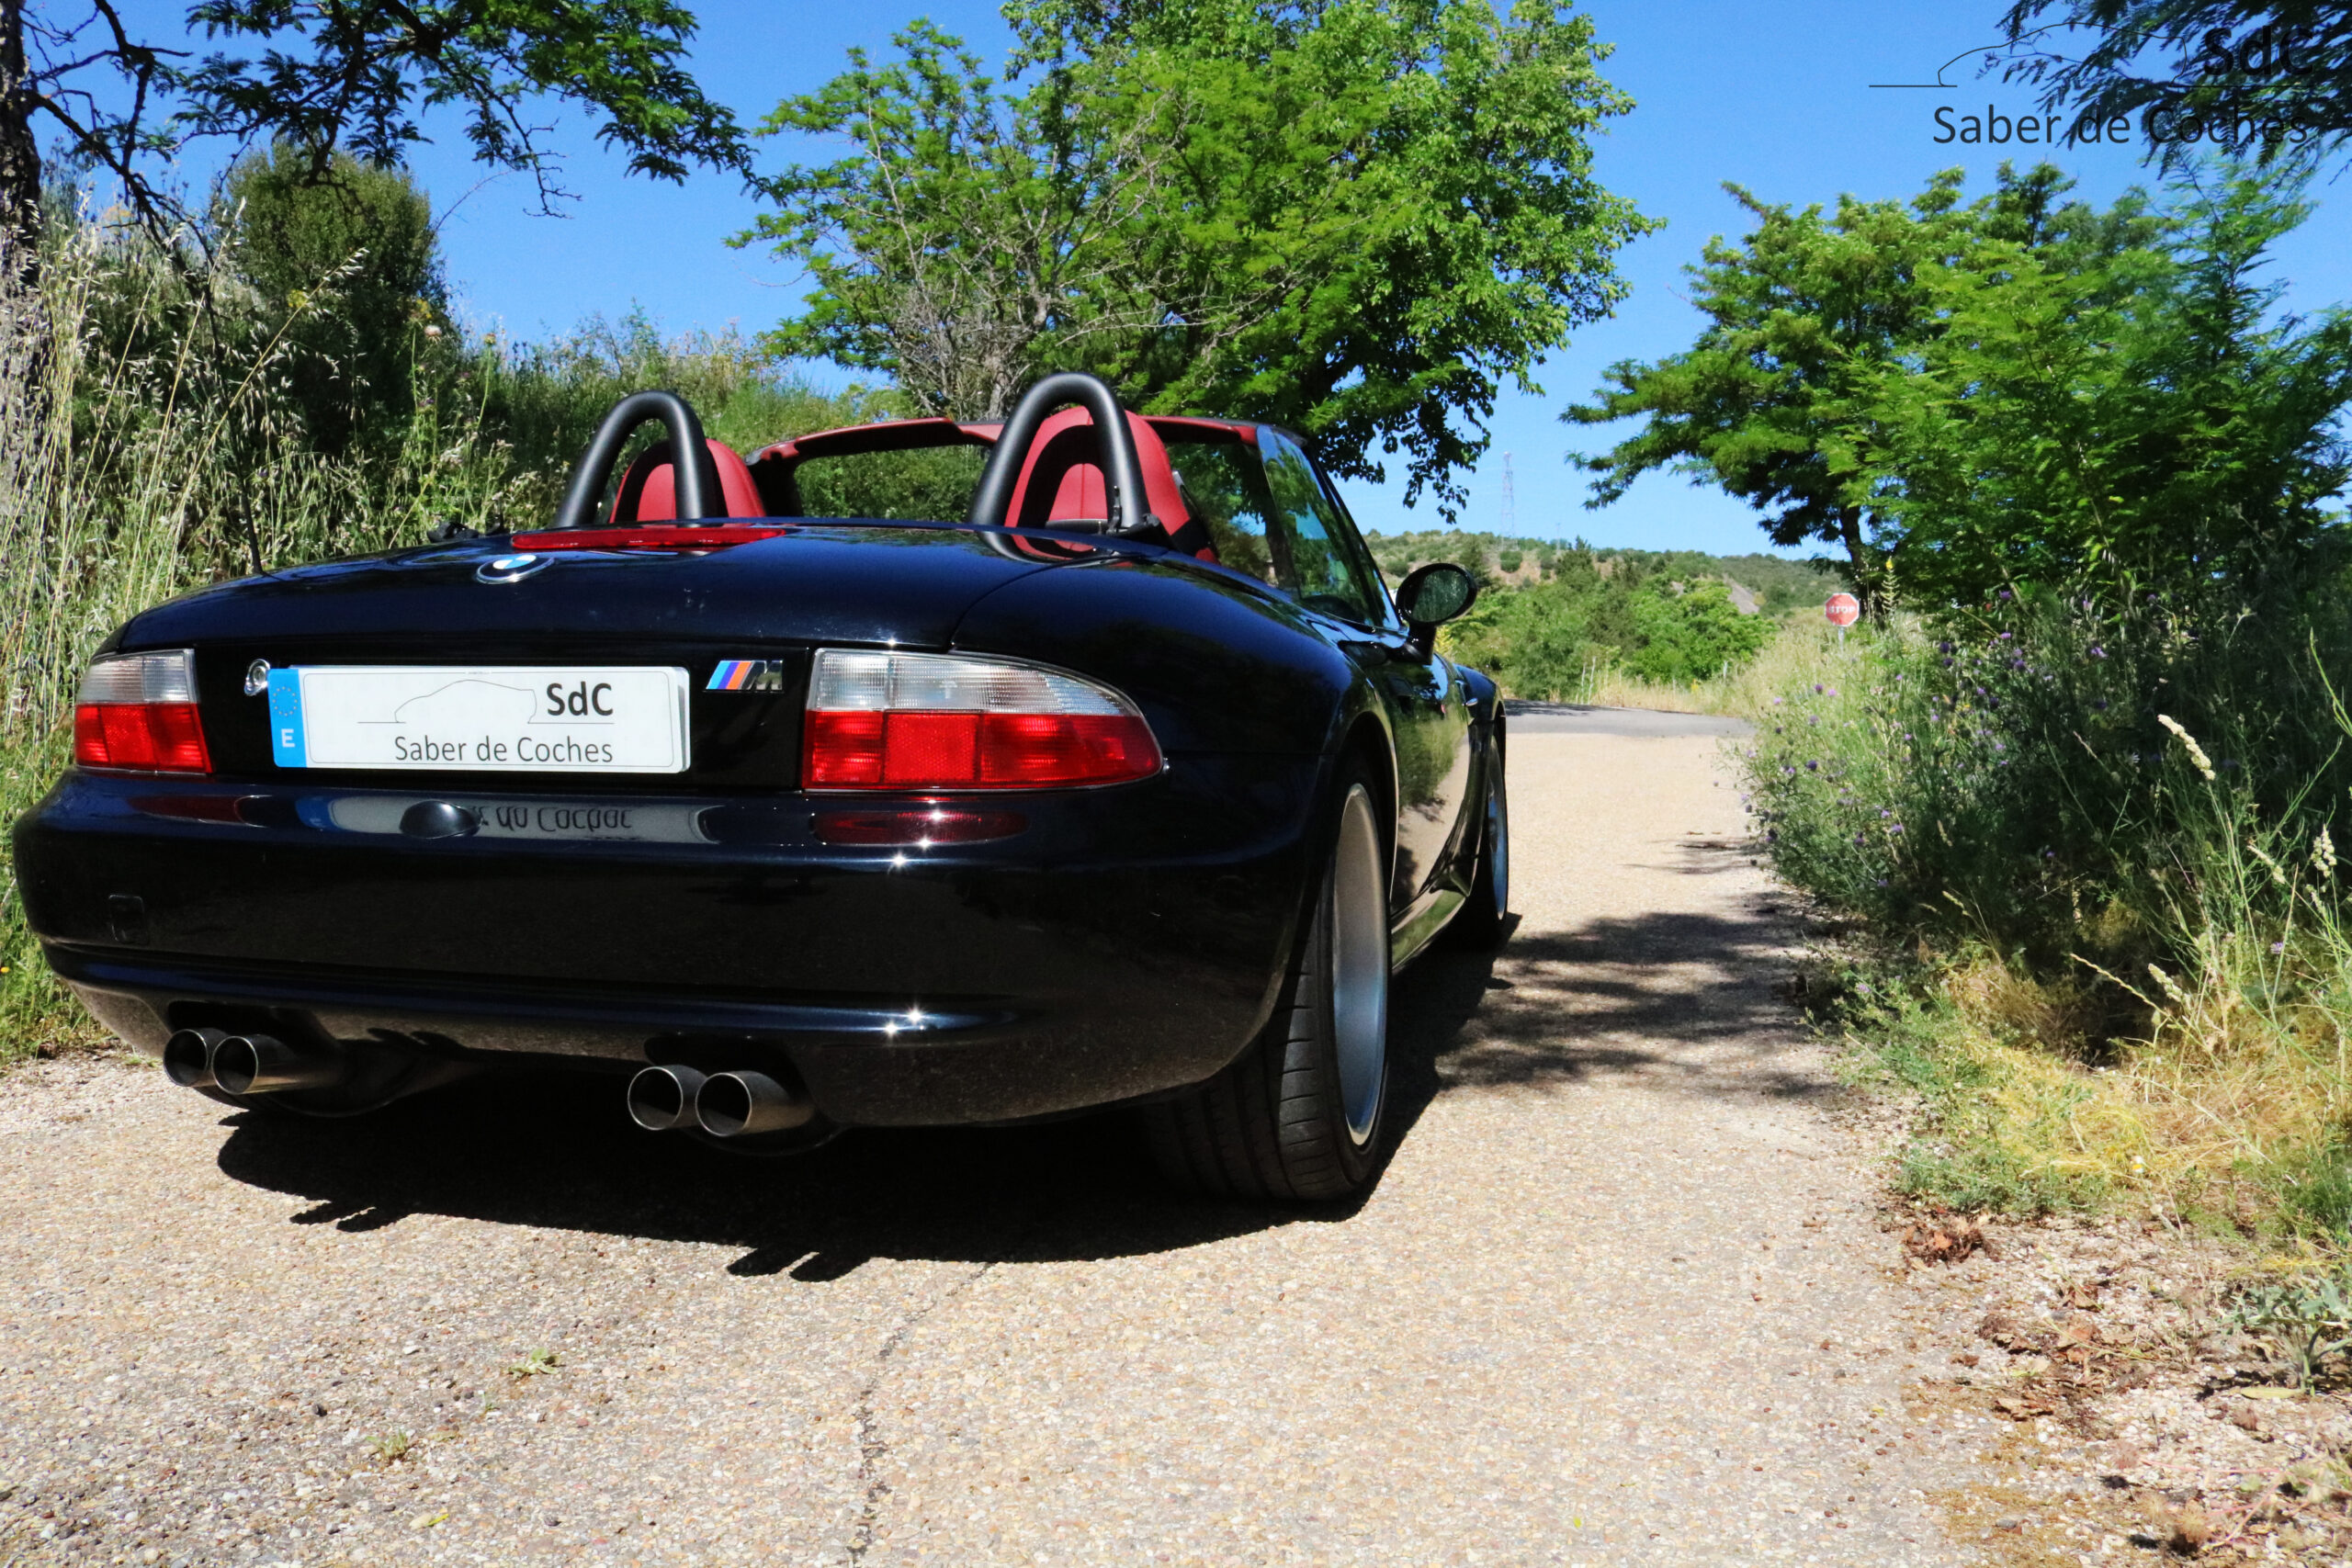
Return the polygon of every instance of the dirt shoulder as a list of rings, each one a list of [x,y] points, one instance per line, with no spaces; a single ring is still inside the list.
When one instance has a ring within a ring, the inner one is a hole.
[[[1933,1311],[1943,1364],[1921,1380],[1914,1407],[1992,1421],[2000,1435],[1984,1450],[1992,1478],[1939,1495],[1957,1540],[1981,1542],[1999,1562],[2038,1565],[2130,1560],[2333,1564],[2352,1561],[2344,1456],[2352,1447],[2352,1404],[2339,1390],[2308,1394],[2263,1349],[2230,1332],[2222,1305],[2250,1271],[2242,1251],[2155,1222],[2062,1218],[2025,1223],[1965,1222],[1888,1203],[1885,1224],[1912,1255],[1910,1290]]]

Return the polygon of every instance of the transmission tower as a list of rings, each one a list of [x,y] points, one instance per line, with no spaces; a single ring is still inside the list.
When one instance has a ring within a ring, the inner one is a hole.
[[[1500,517],[1500,530],[1505,536],[1512,536],[1515,526],[1515,488],[1512,468],[1512,454],[1507,450],[1503,455],[1499,513]]]

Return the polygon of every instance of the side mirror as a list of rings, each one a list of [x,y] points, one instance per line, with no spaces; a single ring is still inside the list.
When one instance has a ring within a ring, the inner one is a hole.
[[[1412,629],[1414,644],[1425,649],[1431,645],[1434,626],[1460,616],[1471,607],[1478,592],[1477,581],[1467,570],[1453,562],[1427,562],[1408,574],[1395,592],[1396,606]]]

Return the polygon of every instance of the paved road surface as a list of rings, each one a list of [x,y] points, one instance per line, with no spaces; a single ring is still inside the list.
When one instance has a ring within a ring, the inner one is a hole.
[[[1708,739],[1548,732],[1522,726],[1511,759],[1523,920],[1501,958],[1436,957],[1399,989],[1403,1145],[1376,1191],[1353,1213],[1309,1214],[1167,1199],[1139,1172],[1116,1124],[848,1138],[798,1163],[741,1163],[627,1128],[615,1094],[542,1085],[469,1089],[359,1124],[290,1128],[222,1111],[125,1064],[47,1064],[9,1080],[0,1122],[0,1560],[28,1562],[1133,1564],[1956,1562],[1924,1495],[1971,1475],[1927,1420],[1905,1414],[1907,1305],[1870,1211],[1867,1152],[1838,1129],[1821,1061],[1793,1038],[1772,991],[1785,941]]]

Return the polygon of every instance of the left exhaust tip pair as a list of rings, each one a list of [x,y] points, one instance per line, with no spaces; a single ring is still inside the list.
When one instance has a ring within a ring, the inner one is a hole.
[[[267,1035],[233,1033],[210,1027],[175,1031],[165,1043],[162,1062],[169,1080],[181,1087],[197,1089],[215,1089],[237,1096],[333,1086],[345,1077],[345,1065],[339,1056],[300,1050]]]
[[[689,1066],[650,1066],[632,1077],[627,1100],[633,1122],[649,1131],[699,1130],[718,1139],[790,1130],[809,1122],[815,1111],[808,1098],[766,1074],[749,1070],[706,1075]]]

